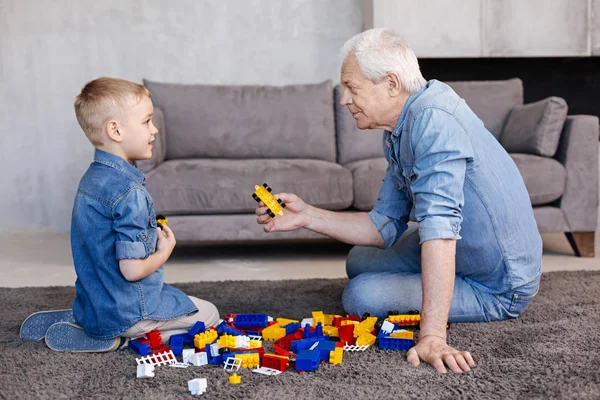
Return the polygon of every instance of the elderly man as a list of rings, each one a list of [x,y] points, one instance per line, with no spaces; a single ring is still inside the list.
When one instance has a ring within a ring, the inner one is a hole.
[[[343,305],[348,313],[361,315],[365,312],[384,317],[388,310],[421,310],[421,323],[418,343],[407,354],[407,361],[416,366],[423,360],[441,371],[467,372],[475,364],[470,354],[450,347],[446,341],[446,322],[476,322],[500,320],[519,316],[537,293],[541,271],[542,244],[526,188],[514,162],[468,106],[449,86],[436,80],[426,81],[421,74],[416,57],[405,41],[389,30],[373,29],[349,39],[342,49],[341,82],[345,89],[340,103],[349,108],[360,129],[384,129],[383,148],[388,165],[378,199],[372,211],[365,213],[338,213],[312,207],[293,194],[277,194],[286,204],[285,215],[270,219],[262,203],[256,208],[257,219],[266,232],[287,231],[302,227],[354,245],[347,258],[348,284],[343,295]],[[408,228],[408,220],[418,222],[418,227]]]

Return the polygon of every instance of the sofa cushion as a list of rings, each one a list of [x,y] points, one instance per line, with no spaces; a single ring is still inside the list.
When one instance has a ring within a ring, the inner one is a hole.
[[[537,102],[515,107],[510,113],[500,139],[501,144],[509,152],[532,154],[542,156],[551,157],[555,155],[564,123],[566,119],[568,108],[566,101],[559,97],[550,97]]]
[[[341,85],[335,85],[334,94],[336,131],[337,155],[337,162],[343,165],[358,160],[380,157],[383,156],[382,138],[383,130],[361,130],[356,126],[356,121],[347,107],[339,105],[343,89]]]
[[[273,189],[273,193],[284,192],[295,193],[308,203],[325,209],[340,210],[347,208],[352,204],[352,173],[347,169],[337,164],[320,160],[296,159],[254,159],[242,160],[220,159],[193,159],[191,160],[172,160],[164,162],[147,174],[147,187],[153,198],[157,212],[169,215],[182,214],[249,213],[255,212],[256,203],[252,197],[256,185],[261,185],[265,182]]]
[[[352,171],[354,186],[354,196],[353,207],[359,210],[370,211],[373,207],[377,199],[388,164],[387,160],[383,157],[357,161],[347,164],[346,167]]]
[[[517,78],[512,79],[488,81],[450,81],[446,82],[467,104],[471,109],[483,122],[486,128],[498,139],[501,134],[507,118],[511,110],[515,107],[523,104],[523,85],[521,80]]]
[[[510,155],[516,164],[522,176],[533,206],[541,205],[550,203],[560,198],[564,193],[566,182],[566,170],[562,164],[555,159],[533,155],[512,153]]]
[[[315,84],[280,86],[249,86],[191,85],[153,82],[145,79],[144,84],[152,93],[152,100],[164,113],[166,128],[166,159],[209,158],[302,158],[335,161],[336,154],[332,86],[331,81]]]

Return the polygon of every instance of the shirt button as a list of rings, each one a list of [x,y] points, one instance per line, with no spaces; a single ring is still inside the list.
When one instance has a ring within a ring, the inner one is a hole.
[[[396,184],[396,188],[399,189],[401,188],[401,185],[400,184]]]
[[[142,240],[146,240],[146,238],[147,238],[145,234],[142,234],[141,236]]]

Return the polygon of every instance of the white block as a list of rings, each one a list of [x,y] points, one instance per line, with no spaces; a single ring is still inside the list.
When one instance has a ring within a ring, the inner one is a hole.
[[[392,323],[386,320],[387,321],[384,321],[381,327],[381,331],[382,331],[389,334],[390,333],[394,331],[395,327],[396,326]]]
[[[210,348],[211,356],[214,357],[218,356],[219,354],[220,345],[218,343],[214,343],[210,345]]]
[[[309,324],[310,326],[314,326],[314,323],[313,318],[306,318],[301,321],[300,326],[302,328],[304,328],[306,324]]]
[[[207,379],[205,378],[198,378],[188,381],[188,389],[191,393],[193,395],[200,395],[206,392],[207,386]]]
[[[195,353],[195,349],[183,349],[182,354],[182,359],[184,363],[191,363],[190,358],[191,360],[191,356]]]
[[[150,378],[155,376],[154,371],[154,365],[148,364],[141,364],[137,365],[137,378]]]
[[[190,358],[190,362],[192,365],[199,366],[206,365],[208,364],[208,360],[207,353],[205,352],[197,352],[199,353],[194,353]]]
[[[245,349],[250,347],[250,338],[247,336],[236,336],[236,348],[243,348]]]

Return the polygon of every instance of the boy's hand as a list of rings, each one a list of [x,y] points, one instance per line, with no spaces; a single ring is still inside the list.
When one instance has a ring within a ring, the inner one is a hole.
[[[176,244],[175,236],[172,231],[167,225],[163,225],[163,228],[157,228],[158,243],[157,244],[157,252],[166,252],[169,254],[172,252]]]

